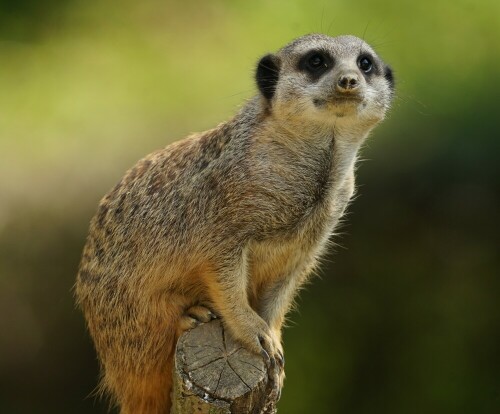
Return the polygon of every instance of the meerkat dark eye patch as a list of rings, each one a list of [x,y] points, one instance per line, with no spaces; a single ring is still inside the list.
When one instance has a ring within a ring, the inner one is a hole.
[[[320,50],[313,50],[304,55],[298,62],[298,70],[308,73],[313,80],[317,80],[325,73],[330,70],[333,66],[334,62],[332,58],[329,54],[324,51]]]
[[[268,54],[261,59],[258,64],[256,74],[256,81],[259,89],[262,94],[266,99],[271,100],[274,95],[279,76],[280,64],[278,59],[275,55]]]

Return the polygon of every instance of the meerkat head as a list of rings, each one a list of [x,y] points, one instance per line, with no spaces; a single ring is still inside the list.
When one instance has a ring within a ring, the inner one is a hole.
[[[256,74],[257,85],[263,97],[276,117],[288,120],[311,121],[335,125],[339,123],[362,123],[373,125],[382,120],[390,105],[394,89],[394,80],[391,68],[382,61],[368,44],[354,36],[329,37],[325,35],[313,34],[301,37],[291,42],[276,53],[264,56],[258,64]]]

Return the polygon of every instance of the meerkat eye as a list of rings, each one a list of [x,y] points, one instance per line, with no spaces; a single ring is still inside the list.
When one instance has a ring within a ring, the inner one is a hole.
[[[370,59],[366,57],[362,57],[359,61],[358,64],[359,68],[366,73],[369,73],[372,69],[373,65],[371,60]]]
[[[328,53],[321,51],[312,51],[305,55],[299,60],[298,65],[298,69],[307,73],[313,81],[318,79],[325,73],[333,67],[334,62],[332,58]]]
[[[308,65],[313,69],[318,69],[324,67],[328,66],[327,65],[323,56],[319,54],[313,54],[308,60]]]

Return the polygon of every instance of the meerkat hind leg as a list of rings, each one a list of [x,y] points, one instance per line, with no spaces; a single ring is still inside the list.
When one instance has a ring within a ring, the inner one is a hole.
[[[123,375],[120,379],[120,388],[115,387],[120,405],[120,414],[166,414],[170,412],[171,402],[172,379],[170,374],[172,370],[172,361],[170,360],[161,372],[153,373],[143,378],[138,378],[132,375]]]
[[[181,334],[185,331],[193,328],[203,323],[209,322],[217,317],[208,307],[201,305],[196,305],[187,309],[185,313],[181,317],[179,321],[178,328],[178,333]]]

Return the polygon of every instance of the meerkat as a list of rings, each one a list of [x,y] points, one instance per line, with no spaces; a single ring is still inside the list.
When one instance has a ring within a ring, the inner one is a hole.
[[[355,189],[354,169],[358,151],[372,129],[384,118],[393,97],[394,83],[392,71],[366,42],[354,36],[333,37],[313,34],[298,38],[275,53],[264,56],[257,65],[255,78],[259,93],[245,104],[235,117],[211,130],[189,136],[141,159],[102,200],[91,223],[75,286],[77,302],[83,311],[102,366],[102,387],[113,399],[123,414],[168,413],[170,409],[171,371],[176,340],[182,331],[216,316],[244,347],[263,356],[271,367],[283,367],[282,324],[297,292],[314,270]],[[273,370],[274,381],[283,381],[282,369]]]

